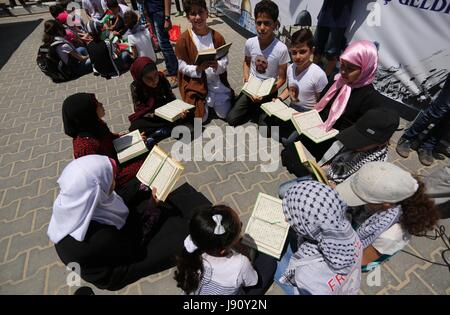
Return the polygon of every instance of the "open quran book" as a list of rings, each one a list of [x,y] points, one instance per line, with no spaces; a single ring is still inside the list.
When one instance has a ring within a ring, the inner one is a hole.
[[[228,54],[230,47],[233,43],[229,43],[221,46],[216,49],[212,48],[199,51],[195,60],[195,64],[198,65],[206,61],[211,61],[218,60],[224,57]]]
[[[316,160],[312,155],[303,145],[300,141],[298,141],[294,143],[301,162],[302,163],[303,163],[316,178],[316,180],[327,185],[329,185],[329,183],[325,171],[317,164]]]
[[[182,113],[187,110],[189,110],[195,107],[195,106],[182,101],[182,100],[177,99],[175,100],[155,109],[155,115],[171,122],[173,122],[180,118]]]
[[[265,111],[269,116],[275,116],[283,121],[287,121],[291,119],[293,114],[297,113],[298,112],[294,109],[288,106],[283,102],[279,99],[276,99],[275,101],[264,103],[261,105],[261,109]]]
[[[263,80],[257,78],[257,77],[250,75],[249,79],[248,80],[244,85],[242,88],[242,92],[252,97],[264,97],[270,94],[271,91],[276,81],[275,78],[271,78]]]
[[[181,164],[173,159],[165,152],[157,146],[154,146],[139,170],[136,176],[142,183],[150,187],[155,187],[157,190],[157,196],[159,200],[164,201],[183,172],[184,168]]]
[[[303,134],[309,138],[316,143],[319,143],[334,137],[339,133],[337,129],[332,129],[327,132],[320,127],[323,123],[323,122],[317,110],[314,109],[309,111],[301,113],[297,113],[292,116],[292,121],[295,127],[299,134]]]
[[[140,134],[139,130],[136,130],[113,140],[113,144],[116,151],[119,162],[123,163],[127,161],[144,153],[149,152]]]
[[[285,221],[285,217],[282,210],[282,200],[263,193],[259,193],[251,216],[248,222],[243,239],[243,244],[247,245],[259,251],[279,259],[281,255],[287,236],[289,229],[289,224]]]

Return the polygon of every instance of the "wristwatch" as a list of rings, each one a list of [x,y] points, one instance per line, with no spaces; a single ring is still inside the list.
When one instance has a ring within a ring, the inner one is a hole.
[[[171,20],[170,19],[170,16],[167,16],[167,15],[163,18],[167,21]]]

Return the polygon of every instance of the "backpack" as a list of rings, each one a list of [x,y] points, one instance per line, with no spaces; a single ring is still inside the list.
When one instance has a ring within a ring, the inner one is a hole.
[[[56,83],[68,81],[73,77],[69,67],[63,63],[63,61],[59,57],[56,51],[56,47],[59,45],[64,44],[64,41],[60,40],[56,40],[50,44],[44,44],[40,46],[38,52],[36,60],[37,64],[43,73],[52,79],[52,81]]]

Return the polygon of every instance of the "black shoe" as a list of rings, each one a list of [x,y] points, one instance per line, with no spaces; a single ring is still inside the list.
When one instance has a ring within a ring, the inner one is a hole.
[[[401,138],[400,138],[396,147],[396,151],[400,156],[404,158],[408,158],[411,151],[411,142],[412,141]]]
[[[432,152],[432,150],[423,149],[419,149],[418,152],[419,160],[422,164],[426,166],[431,166],[429,165],[433,164],[434,160]]]
[[[450,146],[445,148],[439,146],[433,150],[433,155],[436,159],[443,160],[447,157],[448,158],[450,158]]]
[[[170,136],[171,134],[171,128],[167,127],[164,127],[157,130],[149,136],[152,138],[156,140],[161,140],[166,138]]]

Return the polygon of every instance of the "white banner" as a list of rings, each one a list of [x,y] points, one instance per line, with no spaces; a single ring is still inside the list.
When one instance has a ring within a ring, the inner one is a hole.
[[[375,85],[378,90],[389,97],[405,104],[417,107],[427,106],[440,90],[449,72],[450,64],[450,0],[380,0],[376,1],[362,0],[355,0],[353,5],[351,22],[346,35],[348,42],[358,39],[367,39],[376,42],[379,48],[379,69]],[[280,13],[279,19],[281,26],[279,30],[279,38],[289,44],[289,33],[296,29],[294,25],[308,20],[309,15],[311,19],[313,28],[317,23],[317,17],[323,2],[315,0],[274,0],[278,5]],[[241,8],[238,24],[255,33],[253,12],[256,4],[260,0],[224,0],[224,6],[231,8],[227,3],[233,3],[233,13],[238,15],[237,6]]]

